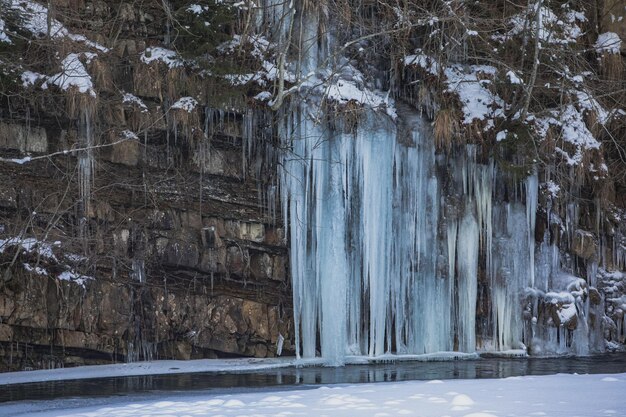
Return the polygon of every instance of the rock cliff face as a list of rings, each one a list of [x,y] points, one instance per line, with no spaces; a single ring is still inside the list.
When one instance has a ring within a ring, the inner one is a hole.
[[[212,95],[211,85],[196,85],[181,72],[169,79],[167,63],[139,59],[151,38],[163,38],[165,11],[157,2],[53,2],[56,30],[81,34],[105,44],[103,34],[115,30],[115,40],[106,39],[107,47],[77,42],[64,36],[32,36],[32,43],[20,46],[25,58],[41,64],[42,72],[47,65],[39,56],[66,49],[94,55],[90,62],[78,60],[69,68],[63,68],[70,84],[80,79],[79,67],[99,74],[83,93],[77,85],[64,92],[62,82],[45,89],[8,85],[5,76],[0,115],[0,146],[4,162],[0,164],[0,371],[158,358],[188,358],[234,356],[266,357],[290,351],[293,335],[286,241],[280,219],[270,212],[259,191],[264,178],[270,178],[267,168],[248,163],[257,151],[248,141],[253,138],[261,152],[264,145],[258,122],[254,132],[245,132],[246,112],[235,109],[243,95],[228,97],[230,112],[209,109],[209,98],[196,109],[169,109],[177,98],[172,90],[206,89],[205,97]],[[37,2],[3,2],[2,6],[20,14],[18,21],[34,22],[41,17]]]

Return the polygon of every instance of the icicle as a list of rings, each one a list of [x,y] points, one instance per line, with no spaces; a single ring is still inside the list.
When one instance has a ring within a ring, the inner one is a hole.
[[[458,338],[459,350],[466,352],[471,352],[475,350],[475,318],[476,306],[477,286],[479,234],[478,225],[474,215],[466,206],[466,211],[459,225],[457,257],[458,279],[458,307],[457,320]]]
[[[530,266],[534,265],[535,247],[535,234],[536,216],[538,201],[538,178],[536,173],[534,173],[526,178],[526,212],[528,236],[528,246],[530,262]],[[533,266],[529,270],[530,274],[529,281],[529,285],[534,288],[535,284],[535,270]]]

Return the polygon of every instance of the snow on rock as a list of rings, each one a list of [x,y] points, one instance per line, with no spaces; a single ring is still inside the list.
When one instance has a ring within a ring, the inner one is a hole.
[[[0,239],[0,254],[5,252],[7,248],[16,246],[22,248],[20,249],[28,253],[34,253],[44,258],[56,261],[57,259],[53,252],[53,246],[59,246],[55,243],[51,243],[38,240],[35,238],[23,238],[18,236],[6,239]]]
[[[574,319],[577,315],[577,310],[575,304],[566,304],[556,310],[559,319],[559,323],[563,324],[564,323],[570,323],[572,319]]]
[[[485,65],[478,65],[466,66],[453,64],[443,69],[445,79],[446,91],[457,95],[462,106],[464,124],[471,124],[476,120],[487,121],[486,129],[492,128],[494,124],[492,119],[505,116],[503,110],[505,106],[504,101],[489,89],[497,71],[496,67]],[[402,63],[406,66],[416,66],[421,68],[428,74],[437,76],[440,72],[439,64],[434,58],[424,54],[418,50],[416,54],[405,56]],[[523,82],[514,72],[510,71],[506,74],[511,83],[518,84]],[[501,135],[499,140],[503,140],[506,136]]]
[[[20,14],[21,19],[19,21],[23,28],[38,37],[44,37],[48,36],[48,29],[50,29],[49,33],[51,38],[59,38],[66,37],[76,42],[83,43],[89,47],[97,49],[102,52],[108,52],[109,49],[95,42],[89,40],[84,36],[70,33],[61,22],[53,18],[48,21],[48,9],[44,6],[29,0],[9,0],[11,10]]]
[[[44,75],[36,72],[28,71],[24,71],[21,76],[22,83],[23,87],[27,88],[35,85],[39,80],[48,78]]]
[[[394,100],[389,97],[389,93],[380,91],[370,87],[363,74],[357,68],[344,62],[340,70],[334,71],[327,69],[321,70],[316,73],[310,73],[293,89],[297,89],[300,94],[304,94],[310,100],[322,102],[333,103],[341,107],[349,103],[372,109],[385,114],[393,119],[397,117]]]
[[[33,266],[28,263],[24,263],[23,266],[26,271],[37,274],[38,275],[43,275],[47,276],[48,275],[48,271],[44,268],[37,266]]]
[[[530,3],[527,10],[510,18],[508,23],[510,28],[504,35],[500,34],[493,35],[492,39],[502,42],[519,35],[524,36],[528,36],[528,27],[533,37],[538,36],[541,42],[549,44],[560,44],[564,45],[574,43],[584,34],[582,30],[577,23],[586,20],[583,13],[569,10],[560,18],[553,10],[545,6],[545,2],[538,8],[538,3]]]
[[[126,140],[137,140],[139,139],[137,135],[133,132],[129,130],[125,130],[120,133],[120,135],[121,137]]]
[[[177,110],[182,110],[187,112],[190,113],[198,106],[198,101],[195,99],[191,97],[182,97],[170,107],[170,109]]]
[[[272,98],[272,94],[268,91],[262,91],[262,92],[257,94],[254,98],[255,100],[262,101],[267,101],[271,99]]]
[[[21,18],[21,23],[25,29],[37,36],[43,37],[48,35],[48,9],[42,5],[30,0],[11,0],[11,6],[12,10],[19,12]],[[52,18],[50,21],[50,37],[66,37],[69,33],[65,27],[56,19]]]
[[[5,31],[5,23],[3,19],[0,19],[0,42],[11,44],[12,42]]]
[[[516,73],[512,71],[508,71],[506,74],[506,76],[511,84],[522,84],[524,83],[522,79],[515,74]]]
[[[556,198],[558,195],[561,189],[559,185],[552,181],[547,181],[544,185],[545,188],[548,193],[552,198]]]
[[[52,84],[57,86],[64,91],[74,88],[79,92],[84,94],[88,94],[93,97],[97,97],[96,96],[92,80],[84,65],[80,59],[82,55],[88,63],[95,55],[86,53],[82,54],[70,53],[61,63],[62,71],[55,75],[50,76],[42,88],[46,88],[46,84]]]
[[[429,56],[418,51],[415,52],[420,52],[413,55],[409,55],[405,57],[403,61],[405,66],[415,65],[422,68],[427,72],[433,75],[438,75],[440,69],[439,65],[435,59]]]
[[[218,46],[218,51],[225,54],[230,54],[240,47],[251,47],[250,54],[255,58],[262,61],[266,58],[266,56],[275,45],[271,43],[264,37],[260,35],[240,36],[242,35],[234,35],[232,40],[227,41]]]
[[[395,119],[396,115],[392,99],[381,94],[363,87],[359,87],[354,82],[343,79],[339,79],[329,84],[328,84],[324,95],[325,99],[341,104],[346,104],[349,102],[354,102],[371,108],[377,110],[383,110],[390,116]]]
[[[204,6],[197,4],[192,4],[188,6],[186,10],[191,13],[198,15],[202,14],[204,12],[209,10],[209,6]]]
[[[502,99],[490,91],[488,87],[492,83],[489,77],[493,77],[497,71],[493,66],[479,65],[474,65],[467,67],[456,65],[445,68],[444,73],[447,79],[447,91],[458,95],[464,115],[464,124],[470,124],[475,120],[491,120],[497,117],[504,117],[503,113],[504,103]]]
[[[98,50],[101,52],[105,53],[109,51],[109,49],[99,44],[88,39],[83,35],[73,34],[71,34],[71,33],[66,36],[76,42],[80,42],[90,47]]]
[[[616,113],[607,111],[590,93],[582,89],[578,89],[573,92],[577,99],[577,103],[581,111],[592,111],[596,113],[598,122],[604,126]]]
[[[123,96],[122,101],[124,104],[135,105],[139,107],[143,113],[148,112],[148,109],[144,102],[141,99],[130,93],[124,93]]]
[[[506,139],[506,138],[508,134],[508,130],[504,129],[506,130],[500,131],[496,134],[496,141],[499,142]]]
[[[74,283],[84,288],[87,281],[95,279],[93,277],[82,275],[73,271],[65,271],[57,276],[57,279],[65,281],[69,281]]]
[[[61,246],[61,242],[57,241],[51,243],[39,240],[33,237],[18,237],[4,239],[0,239],[0,254],[4,253],[7,249],[16,247],[26,253],[36,255],[39,260],[62,266],[66,270],[60,273],[56,278],[60,280],[70,281],[84,288],[87,281],[95,278],[83,275],[74,271],[69,265],[62,264],[54,253],[52,248]],[[44,268],[37,265],[34,266],[28,263],[22,263],[23,266],[26,271],[34,273],[38,275],[49,275],[48,271]]]
[[[572,104],[564,107],[560,116],[562,131],[562,136],[565,141],[583,149],[597,149],[600,147],[600,143],[595,139],[593,135],[588,129],[581,113]]]
[[[166,48],[160,47],[151,47],[145,49],[140,56],[140,61],[146,64],[150,64],[156,61],[161,62],[165,64],[170,68],[175,68],[184,66],[184,62],[178,55],[175,51]]]
[[[548,303],[553,304],[571,304],[575,303],[575,300],[571,293],[567,292],[549,292],[545,294],[544,298]]]
[[[558,146],[554,149],[558,154],[562,156],[568,165],[574,166],[582,163],[585,151],[593,149],[599,149],[601,145],[596,139],[593,134],[588,128],[585,122],[583,113],[584,107],[582,111],[578,109],[572,103],[562,107],[561,111],[555,110],[549,111],[550,116],[541,117],[536,119],[535,127],[540,138],[546,137],[547,132],[550,127],[557,127],[560,139],[573,147],[573,154],[562,147]],[[598,119],[601,120],[602,116],[601,114]]]
[[[606,32],[599,35],[597,40],[594,45],[595,49],[598,53],[602,53],[619,54],[621,47],[621,40],[617,33],[611,32]]]

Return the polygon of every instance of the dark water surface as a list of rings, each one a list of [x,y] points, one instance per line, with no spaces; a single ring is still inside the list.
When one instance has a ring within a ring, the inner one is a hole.
[[[255,390],[260,388],[271,389],[321,384],[351,383],[443,379],[465,379],[498,378],[529,375],[545,375],[561,373],[595,374],[602,373],[626,373],[626,352],[586,357],[551,358],[489,358],[436,362],[403,362],[363,365],[350,365],[338,368],[316,367],[286,368],[240,373],[197,373],[139,376],[110,377],[106,378],[42,382],[0,386],[0,402],[34,400],[46,400],[76,397],[99,397],[161,392],[166,393],[210,390],[218,392]]]

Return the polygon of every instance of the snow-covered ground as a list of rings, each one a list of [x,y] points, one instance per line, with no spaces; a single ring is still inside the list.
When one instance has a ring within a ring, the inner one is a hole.
[[[4,416],[71,417],[101,417],[158,416],[162,417],[235,416],[347,416],[351,417],[380,416],[497,417],[540,416],[557,417],[626,416],[626,374],[561,375],[516,377],[501,379],[393,382],[387,383],[324,386],[312,389],[253,391],[228,394],[193,393],[111,398],[105,400],[79,399],[26,403],[0,404],[0,415]]]

